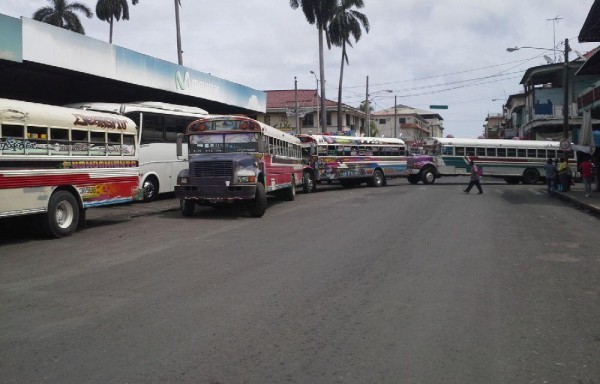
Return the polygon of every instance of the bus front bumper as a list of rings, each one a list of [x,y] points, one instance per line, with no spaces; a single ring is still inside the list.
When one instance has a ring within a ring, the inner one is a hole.
[[[256,189],[256,185],[232,185],[228,186],[218,185],[177,185],[175,188],[175,197],[208,202],[222,202],[238,200],[250,200],[255,198]]]

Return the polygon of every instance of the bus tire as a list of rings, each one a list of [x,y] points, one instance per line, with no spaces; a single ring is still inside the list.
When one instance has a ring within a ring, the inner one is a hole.
[[[421,177],[420,177],[423,184],[432,184],[434,183],[436,179],[436,175],[434,169],[430,167],[427,167],[421,171]]]
[[[286,201],[294,201],[296,196],[296,191],[295,178],[292,174],[291,184],[290,188],[288,188],[285,190],[284,197]]]
[[[407,178],[407,179],[410,184],[417,185],[420,180],[420,178],[418,174],[410,174]]]
[[[196,204],[195,201],[187,199],[181,198],[180,201],[181,212],[183,216],[188,217],[193,216],[195,209]]]
[[[518,184],[520,182],[520,178],[518,177],[513,176],[511,177],[505,177],[504,180],[505,180],[507,184],[514,185]]]
[[[376,187],[380,187],[385,185],[385,178],[383,174],[380,170],[376,170],[373,172],[373,176],[369,184],[369,186]]]
[[[521,180],[523,184],[535,184],[539,181],[540,177],[539,173],[536,169],[528,168],[523,173],[522,178]]]
[[[153,176],[149,176],[144,180],[142,185],[143,193],[143,202],[148,203],[156,200],[158,193],[159,188],[157,179]]]
[[[267,204],[267,197],[264,185],[262,183],[258,183],[256,187],[255,198],[249,202],[248,201],[247,209],[250,216],[258,218],[263,216],[266,210]]]
[[[315,184],[310,172],[304,172],[303,177],[303,192],[305,193],[309,193],[313,192],[315,188]]]
[[[80,212],[78,202],[71,192],[60,190],[52,194],[49,201],[48,210],[45,214],[41,215],[41,227],[45,234],[51,237],[58,238],[70,235],[75,231],[79,223]]]

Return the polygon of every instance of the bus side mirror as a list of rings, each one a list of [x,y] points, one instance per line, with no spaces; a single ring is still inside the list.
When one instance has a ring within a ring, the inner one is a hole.
[[[311,141],[310,146],[309,154],[312,156],[316,155],[316,147],[313,141],[312,143]]]
[[[183,134],[179,133],[176,138],[176,156],[179,158],[183,156]]]

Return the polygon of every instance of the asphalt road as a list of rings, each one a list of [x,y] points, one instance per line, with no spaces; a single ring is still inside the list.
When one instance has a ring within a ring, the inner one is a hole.
[[[462,194],[462,179],[450,179],[445,184],[411,186],[402,179],[383,188],[328,188],[310,195],[298,195],[295,202],[271,200],[265,217],[256,220],[231,209],[200,208],[192,218],[183,218],[177,210],[128,219],[98,220],[70,237],[58,240],[44,240],[28,234],[0,238],[0,382],[7,383],[503,383],[600,383],[600,256],[598,250],[598,219],[542,194],[543,187],[486,184],[484,195]]]

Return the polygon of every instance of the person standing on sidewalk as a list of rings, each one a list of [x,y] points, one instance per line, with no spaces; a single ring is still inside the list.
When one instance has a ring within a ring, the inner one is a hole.
[[[549,196],[553,196],[555,191],[555,184],[557,173],[557,169],[555,164],[554,163],[552,158],[549,158],[544,168],[545,170],[546,179],[547,183],[547,189]]]
[[[462,192],[464,192],[468,194],[473,186],[477,187],[479,191],[478,194],[482,194],[483,192],[482,188],[480,184],[480,173],[479,169],[472,159],[471,161],[470,159],[469,163],[471,167],[470,180],[468,187]]]
[[[568,173],[569,169],[568,163],[566,159],[562,156],[559,163],[558,168],[559,191],[563,192],[567,192],[570,188],[570,181]]]
[[[581,176],[583,180],[585,189],[585,197],[591,197],[593,177],[594,177],[593,168],[593,164],[588,156],[580,165]]]

